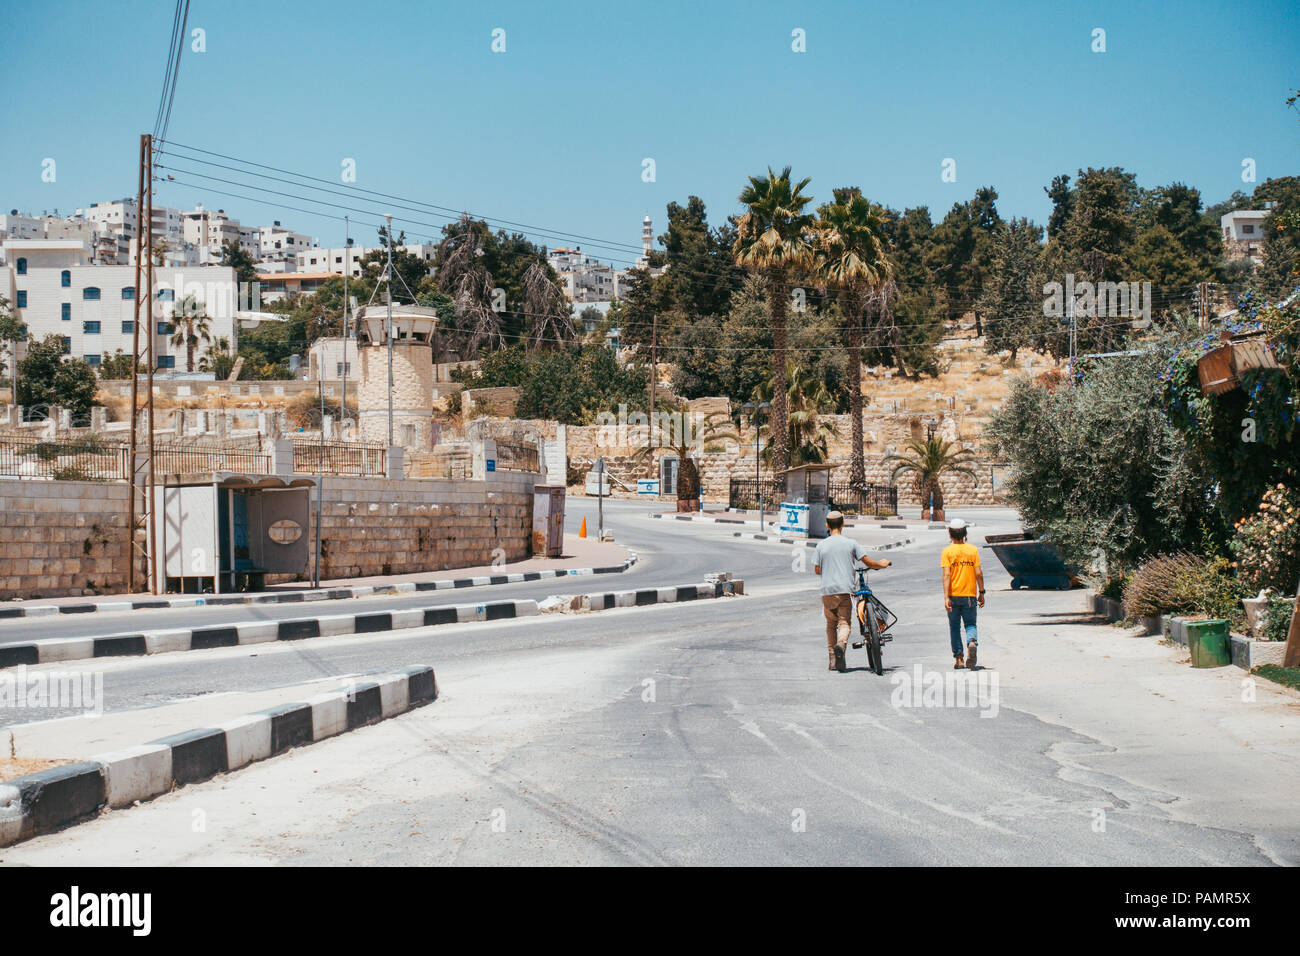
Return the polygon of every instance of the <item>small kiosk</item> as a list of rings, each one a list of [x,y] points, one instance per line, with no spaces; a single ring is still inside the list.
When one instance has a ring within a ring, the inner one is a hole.
[[[265,574],[302,574],[308,570],[310,555],[311,490],[316,486],[311,477],[252,475],[217,472],[203,475],[168,476],[155,489],[160,554],[164,557],[163,572],[167,590],[196,593],[262,589]]]
[[[781,502],[778,520],[778,528],[781,533],[799,534],[815,538],[827,537],[826,515],[829,509],[829,476],[834,466],[827,464],[808,464],[789,469],[782,473],[785,481],[785,499]]]

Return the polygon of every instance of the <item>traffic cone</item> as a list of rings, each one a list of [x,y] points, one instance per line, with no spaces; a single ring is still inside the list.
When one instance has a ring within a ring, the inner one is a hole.
[[[581,522],[579,533],[579,538],[587,538],[587,525],[585,517],[584,517]]]

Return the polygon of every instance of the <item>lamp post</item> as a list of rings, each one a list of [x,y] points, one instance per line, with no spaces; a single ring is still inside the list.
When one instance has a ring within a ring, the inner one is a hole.
[[[927,430],[927,442],[932,441],[933,439],[939,423],[933,416],[926,422]]]
[[[756,405],[750,401],[741,408],[751,419],[754,429],[755,467],[756,471],[755,486],[756,499],[758,506],[760,522],[760,534],[764,528],[764,512],[760,484],[760,460],[761,442],[758,421],[758,413],[764,410],[768,410],[770,416],[771,403],[765,401]]]

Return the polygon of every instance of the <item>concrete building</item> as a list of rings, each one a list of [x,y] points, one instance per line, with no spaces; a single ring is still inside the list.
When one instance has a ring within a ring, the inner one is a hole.
[[[42,339],[51,333],[63,337],[66,351],[97,366],[103,358],[119,350],[129,353],[132,348],[135,300],[135,266],[94,264],[92,244],[75,239],[43,240],[5,240],[6,260],[2,292],[11,302],[14,313],[27,328],[30,339]],[[170,345],[170,322],[177,304],[189,295],[202,304],[210,319],[210,336],[229,339],[233,349],[236,345],[236,331],[233,318],[236,304],[236,273],[231,267],[159,267],[155,269],[155,296],[150,323],[158,369],[184,369],[185,349]]]
[[[339,336],[318,338],[310,347],[308,353],[308,379],[316,381],[322,378],[327,382],[340,381],[343,377],[346,363],[346,372],[349,382],[355,382],[359,372],[357,342],[353,337],[346,340]]]
[[[184,241],[194,247],[197,253],[197,261],[202,264],[215,264],[220,262],[223,254],[223,246],[227,243],[233,243],[256,260],[260,258],[260,237],[258,228],[243,226],[220,209],[213,211],[204,208],[202,204],[197,204],[194,210],[184,213]]]
[[[1239,210],[1224,214],[1221,218],[1221,226],[1226,255],[1230,258],[1250,257],[1258,265],[1262,260],[1262,245],[1264,238],[1263,223],[1271,213],[1270,209],[1262,210]]]
[[[298,252],[296,258],[297,271],[310,273],[325,272],[342,275],[346,272],[354,279],[362,274],[361,261],[372,252],[383,252],[382,247],[364,247],[354,245],[350,247],[329,248],[313,247]],[[432,244],[404,244],[398,248],[425,261],[432,272],[437,246]]]
[[[299,234],[281,226],[281,222],[277,220],[272,225],[260,227],[258,231],[259,261],[282,261],[290,259],[296,260],[297,253],[313,246],[312,238],[303,234]]]

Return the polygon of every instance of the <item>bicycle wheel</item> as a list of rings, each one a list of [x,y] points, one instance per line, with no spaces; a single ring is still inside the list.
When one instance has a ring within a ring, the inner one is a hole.
[[[882,645],[880,641],[880,633],[874,609],[867,601],[866,616],[867,633],[865,637],[867,645],[869,664],[872,670],[878,675],[883,675]]]

